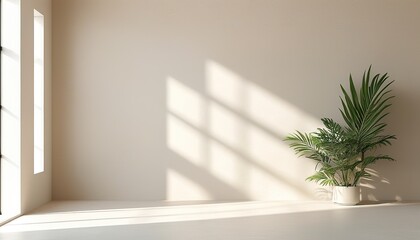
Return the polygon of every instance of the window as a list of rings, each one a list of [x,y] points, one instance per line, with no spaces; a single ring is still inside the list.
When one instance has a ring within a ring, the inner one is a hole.
[[[34,9],[34,174],[40,173],[44,171],[44,16],[40,13]]]

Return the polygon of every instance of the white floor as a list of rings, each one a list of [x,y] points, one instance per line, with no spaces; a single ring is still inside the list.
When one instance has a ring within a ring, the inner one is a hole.
[[[420,203],[389,203],[365,205],[350,207],[337,206],[327,202],[277,202],[273,201],[255,202],[199,203],[182,203],[174,204],[162,203],[116,202],[52,202],[32,213],[21,217],[5,225],[0,228],[0,240],[57,240],[66,239],[129,240],[133,239],[158,240],[196,240],[219,239],[233,240],[242,239],[298,240],[302,239],[315,240],[338,239],[342,240],[349,239],[376,239],[381,240],[420,239]]]

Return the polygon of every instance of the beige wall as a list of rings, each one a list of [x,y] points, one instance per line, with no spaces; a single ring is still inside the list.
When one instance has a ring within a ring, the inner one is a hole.
[[[159,200],[226,199],[311,199],[324,196],[323,192],[303,180],[313,171],[313,164],[295,156],[282,140],[286,134],[296,129],[305,130],[314,129],[319,123],[318,118],[326,116],[339,118],[339,83],[346,83],[350,71],[357,79],[371,63],[375,72],[389,72],[396,81],[393,87],[396,98],[389,119],[389,131],[399,136],[394,145],[386,150],[398,160],[394,163],[382,162],[374,166],[380,175],[363,194],[370,199],[420,199],[420,193],[412,182],[419,182],[418,170],[420,166],[417,155],[420,115],[417,105],[420,99],[420,47],[420,2],[387,0],[357,1],[331,0],[244,1],[144,0],[53,0],[53,141],[53,199]]]
[[[21,49],[21,109],[21,117],[22,121],[21,130],[21,137],[22,141],[21,149],[22,153],[21,172],[21,180],[22,187],[21,191],[22,205],[22,212],[25,213],[51,200],[51,177],[52,165],[51,161],[52,145],[51,141],[52,137],[51,98],[51,88],[52,84],[51,79],[51,44],[52,46],[51,23],[52,18],[51,9],[51,0],[21,0],[21,32],[22,36]],[[45,127],[44,131],[44,147],[45,167],[43,173],[34,174],[34,90],[34,43],[33,39],[34,17],[34,9],[44,15],[44,38],[45,42],[44,49],[45,53],[44,60],[44,78],[44,92],[45,96],[44,101],[44,109],[45,113],[44,120]]]

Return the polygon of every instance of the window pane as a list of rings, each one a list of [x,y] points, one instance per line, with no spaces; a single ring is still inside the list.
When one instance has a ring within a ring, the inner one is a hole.
[[[34,174],[36,174],[44,171],[44,16],[40,13],[34,9]]]

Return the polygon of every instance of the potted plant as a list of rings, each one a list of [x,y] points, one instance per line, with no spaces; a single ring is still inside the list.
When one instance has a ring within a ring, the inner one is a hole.
[[[371,75],[371,67],[364,73],[360,89],[356,90],[351,74],[349,80],[349,92],[340,84],[343,96],[340,97],[342,105],[340,112],[346,124],[342,125],[329,118],[321,118],[324,127],[310,133],[303,133],[298,131],[286,137],[286,140],[299,156],[304,156],[317,162],[315,174],[307,178],[307,180],[316,182],[324,186],[333,186],[333,201],[340,204],[349,205],[354,205],[360,202],[360,193],[359,184],[361,179],[372,177],[367,171],[367,167],[379,160],[395,160],[388,155],[376,154],[374,150],[381,146],[391,145],[391,140],[395,139],[394,135],[383,134],[387,124],[383,122],[384,117],[388,115],[387,109],[391,106],[390,100],[394,97],[390,93],[389,87],[393,81],[389,82],[387,74],[382,74]]]

